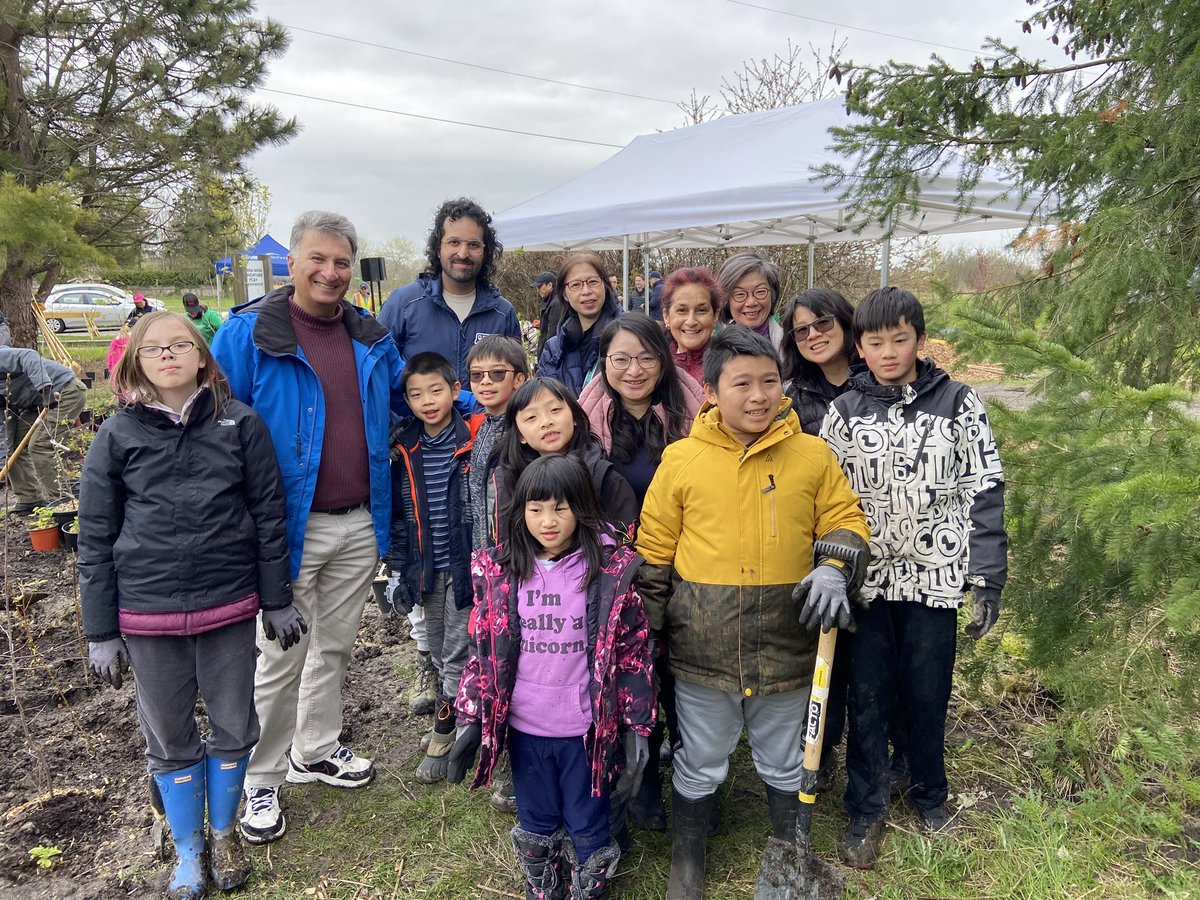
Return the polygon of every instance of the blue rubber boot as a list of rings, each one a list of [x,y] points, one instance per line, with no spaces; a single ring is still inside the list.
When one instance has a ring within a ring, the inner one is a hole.
[[[160,793],[176,851],[177,863],[167,894],[168,900],[200,900],[205,892],[207,879],[205,861],[205,816],[206,794],[205,762],[202,760],[190,767],[154,777]]]
[[[211,756],[206,758],[209,829],[209,872],[216,887],[224,892],[245,885],[251,870],[250,862],[245,855],[237,823],[238,806],[241,799],[249,754],[231,762]]]

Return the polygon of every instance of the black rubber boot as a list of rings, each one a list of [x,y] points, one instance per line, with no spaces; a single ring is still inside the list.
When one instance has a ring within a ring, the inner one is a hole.
[[[800,807],[800,801],[797,791],[784,792],[766,785],[767,801],[773,836],[777,839],[792,844],[797,844],[797,829]]]
[[[526,883],[526,900],[563,900],[566,891],[561,872],[562,844],[562,832],[547,836],[528,832],[517,826],[510,833]]]
[[[666,900],[703,900],[707,842],[712,808],[715,803],[715,793],[696,800],[688,800],[673,789],[671,818],[672,824],[672,852],[671,867]]]

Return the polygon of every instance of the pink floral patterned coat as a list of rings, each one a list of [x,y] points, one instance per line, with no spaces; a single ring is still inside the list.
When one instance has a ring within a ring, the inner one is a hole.
[[[587,604],[590,688],[594,726],[586,738],[592,772],[592,794],[599,797],[605,778],[615,778],[623,767],[619,737],[621,728],[632,729],[647,737],[654,724],[657,706],[645,608],[632,582],[643,561],[630,547],[610,547],[601,574],[589,584]],[[470,621],[469,658],[463,673],[456,702],[458,725],[480,722],[482,737],[480,759],[472,788],[489,785],[494,766],[507,741],[507,719],[520,644],[520,620],[517,607],[519,585],[491,558],[496,548],[477,551],[471,566],[475,602]]]

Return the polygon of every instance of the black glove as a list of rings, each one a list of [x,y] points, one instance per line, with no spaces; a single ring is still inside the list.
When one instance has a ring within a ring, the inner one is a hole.
[[[123,673],[129,670],[129,658],[128,651],[121,636],[102,641],[88,643],[88,667],[92,673],[119,689],[123,683]]]
[[[467,770],[474,767],[477,753],[481,745],[482,731],[480,722],[457,727],[455,741],[449,753],[446,780],[452,784],[461,783]]]
[[[59,404],[58,395],[54,393],[52,385],[47,385],[41,389],[42,399],[41,403],[45,408],[52,409],[56,408]]]
[[[978,640],[988,633],[997,621],[1000,609],[1001,595],[1001,589],[986,587],[973,587],[972,592],[974,611],[974,619],[964,627],[965,633],[974,640]]]
[[[409,598],[407,585],[401,577],[395,574],[390,574],[383,595],[378,604],[382,613],[386,616],[406,616],[413,610],[413,604]]]
[[[622,741],[625,757],[625,766],[611,791],[610,800],[611,806],[618,809],[632,798],[638,791],[649,756],[649,747],[648,738],[631,729],[622,732]]]
[[[846,579],[841,570],[832,565],[822,564],[813,569],[797,586],[793,593],[793,601],[803,604],[800,616],[801,627],[811,630],[820,625],[825,632],[834,627],[846,629],[852,626]]]
[[[282,650],[286,651],[292,646],[299,643],[301,636],[307,633],[308,627],[302,616],[293,604],[279,609],[269,610],[264,608],[261,612],[265,637],[269,641],[278,640]]]

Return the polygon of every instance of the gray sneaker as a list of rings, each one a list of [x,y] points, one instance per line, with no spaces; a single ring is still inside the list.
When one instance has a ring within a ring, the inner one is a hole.
[[[433,713],[439,694],[439,677],[437,671],[426,657],[419,666],[413,683],[408,694],[408,703],[410,711],[413,715],[429,715]]]

